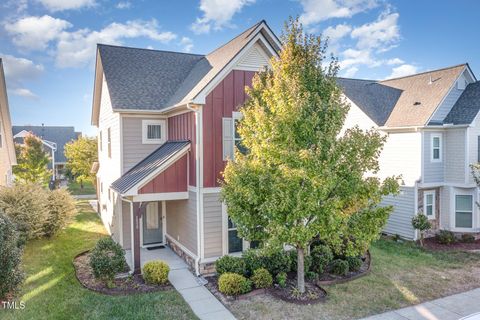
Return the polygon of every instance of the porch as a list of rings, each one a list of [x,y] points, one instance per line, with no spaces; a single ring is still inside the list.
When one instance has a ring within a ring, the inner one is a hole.
[[[187,269],[189,268],[184,261],[174,252],[168,247],[162,245],[161,248],[153,249],[144,248],[140,248],[140,264],[142,268],[146,262],[154,260],[161,260],[165,262],[170,266],[170,270]],[[133,270],[132,259],[132,250],[125,250],[125,257],[128,265],[131,270]]]

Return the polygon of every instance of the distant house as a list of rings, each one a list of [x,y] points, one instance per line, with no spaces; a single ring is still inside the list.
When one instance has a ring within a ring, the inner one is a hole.
[[[12,127],[15,143],[22,144],[24,135],[31,133],[41,139],[44,143],[46,151],[54,161],[55,165],[55,177],[60,179],[67,160],[64,154],[64,149],[65,145],[81,136],[81,132],[76,132],[73,126],[33,126],[27,125],[25,126],[14,126]],[[52,156],[52,146],[56,147],[56,151],[54,151],[54,160]],[[53,161],[48,165],[51,170]]]
[[[6,86],[2,60],[0,57],[0,186],[10,186],[13,180],[12,166],[16,165],[16,158],[12,130]]]

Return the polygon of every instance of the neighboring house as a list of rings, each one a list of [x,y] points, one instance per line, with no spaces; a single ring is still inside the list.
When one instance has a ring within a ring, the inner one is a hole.
[[[338,81],[351,107],[346,120],[346,127],[358,125],[363,129],[375,128],[386,135],[387,139],[379,160],[380,164],[379,178],[395,175],[401,175],[401,193],[396,196],[387,196],[382,203],[394,205],[394,210],[388,221],[385,231],[391,234],[397,234],[408,239],[417,239],[418,235],[411,225],[411,218],[418,213],[426,214],[432,223],[434,233],[441,229],[464,233],[480,233],[479,190],[474,182],[470,166],[480,161],[480,119],[478,115],[480,108],[480,86],[467,63],[456,66],[389,80],[375,81],[340,78]]]
[[[23,144],[23,138],[28,134],[32,134],[41,139],[42,140],[46,151],[52,159],[48,166],[51,170],[53,162],[55,167],[55,175],[56,179],[63,178],[64,169],[67,161],[64,153],[64,149],[66,144],[81,137],[81,132],[76,132],[73,126],[43,126],[45,125],[37,126],[26,125],[24,126],[13,126],[12,130],[13,130],[14,139],[15,143]]]
[[[98,44],[92,114],[92,124],[98,128],[99,164],[97,175],[100,215],[108,231],[125,249],[133,251],[132,265],[136,272],[140,267],[140,248],[168,244],[194,268],[197,274],[209,272],[215,260],[222,255],[240,252],[250,244],[237,237],[236,227],[228,219],[226,209],[220,201],[219,181],[227,159],[233,156],[234,145],[238,139],[235,133],[235,124],[240,115],[237,111],[246,99],[245,86],[250,86],[254,73],[268,66],[270,57],[276,56],[281,47],[279,41],[264,21],[262,20],[226,44],[207,55],[203,55],[102,45]]]
[[[2,60],[0,57],[0,186],[10,186],[13,180],[12,166],[16,165],[16,157],[12,132],[12,128],[7,94],[5,78]]]

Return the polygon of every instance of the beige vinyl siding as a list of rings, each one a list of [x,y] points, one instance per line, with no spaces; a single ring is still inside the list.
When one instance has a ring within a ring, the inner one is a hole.
[[[444,182],[444,175],[445,147],[445,141],[443,132],[428,131],[423,131],[423,160],[424,164],[423,181],[424,183],[437,182]],[[441,157],[442,161],[438,162],[432,162],[432,136],[440,134],[441,144]]]
[[[167,234],[172,238],[181,244],[194,254],[197,254],[197,235],[196,196],[197,196],[196,192],[189,191],[189,199],[185,200],[166,201],[166,212]]]
[[[123,141],[123,172],[127,171],[159,147],[161,144],[142,144],[142,120],[152,120],[161,119],[152,117],[148,118],[123,116],[122,119]]]
[[[415,187],[400,187],[401,193],[393,197],[392,195],[384,197],[384,198],[380,205],[385,206],[392,205],[394,209],[390,216],[384,229],[386,233],[395,235],[396,234],[408,239],[414,239],[415,234],[410,221],[415,214]]]
[[[452,129],[446,130],[444,135],[445,143],[445,182],[449,182],[464,183],[465,181],[465,129]]]
[[[217,257],[222,255],[222,205],[220,201],[220,193],[207,193],[203,195],[204,199],[204,252],[205,258]]]
[[[122,218],[123,240],[123,248],[126,249],[131,249],[131,206],[130,202],[122,201],[122,212],[121,214]]]

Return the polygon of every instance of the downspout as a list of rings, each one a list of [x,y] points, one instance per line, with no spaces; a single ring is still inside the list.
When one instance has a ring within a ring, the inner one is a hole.
[[[197,226],[196,230],[197,234],[197,253],[195,261],[195,272],[198,277],[200,275],[199,264],[200,262],[202,245],[200,231],[201,233],[201,219],[200,215],[201,205],[201,198],[202,196],[200,186],[201,181],[200,176],[201,159],[200,158],[200,144],[201,130],[200,125],[201,117],[200,110],[199,106],[191,103],[187,103],[187,108],[195,113],[195,130],[196,138],[195,145],[196,157],[195,161],[196,165],[196,175],[197,197],[197,203],[196,207],[197,217]]]

